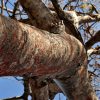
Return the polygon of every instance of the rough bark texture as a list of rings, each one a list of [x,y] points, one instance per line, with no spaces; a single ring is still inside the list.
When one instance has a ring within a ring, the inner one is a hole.
[[[37,27],[45,30],[52,31],[52,28],[55,26],[53,25],[57,25],[54,23],[57,23],[56,19],[54,17],[50,12],[49,10],[41,0],[36,0],[38,1],[32,0],[19,0],[24,9],[27,13],[29,16],[32,22],[34,18],[35,18],[37,26]]]
[[[37,81],[35,81],[31,79],[30,82],[31,89],[32,93],[32,100],[49,100],[49,94],[48,85],[41,87],[38,86]]]
[[[62,29],[58,24],[59,20],[54,17],[42,2],[41,0],[19,0],[24,9],[27,13],[32,21],[33,18],[36,19],[36,23],[38,28],[28,25],[24,24],[14,20],[9,19],[3,16],[0,16],[0,46],[0,76],[11,75],[17,75],[21,76],[25,75],[29,77],[36,77],[43,80],[49,78],[53,79],[58,85],[65,94],[66,95],[67,95],[70,100],[97,100],[97,99],[88,79],[87,70],[87,56],[86,51],[83,44],[73,36],[64,31],[66,30],[64,28],[62,32],[57,31],[57,29]],[[34,99],[32,100],[48,100],[49,95],[48,91],[48,87],[46,86],[40,89],[34,81],[31,83],[32,91],[32,95]],[[55,31],[60,33],[58,34],[53,34],[55,33]],[[74,28],[75,32],[77,31]],[[46,97],[44,96],[46,93]],[[43,29],[45,30],[40,30]]]
[[[72,96],[72,100],[73,98],[79,100],[81,99],[76,97],[80,94],[80,90],[84,94],[84,88],[87,88],[87,92],[85,92],[87,94],[88,92],[89,96],[93,91],[94,90],[88,91],[89,85],[85,85],[85,83],[88,84],[87,77],[86,65],[83,64],[85,63],[86,55],[85,50],[83,46],[78,40],[66,33],[60,34],[50,34],[49,32],[40,30],[34,27],[29,26],[10,19],[5,18],[4,16],[0,16],[0,24],[2,28],[1,27],[0,38],[0,52],[1,50],[0,57],[1,61],[0,68],[0,76],[7,75],[22,75],[26,74],[30,76],[43,76],[46,78],[48,77],[58,79],[58,81],[63,77],[67,78],[73,77],[73,75],[75,75],[74,78],[68,79],[69,83],[71,81],[72,83],[75,82],[75,85],[71,84],[67,87],[71,87],[73,86],[73,92],[77,93],[74,90],[76,87],[76,85],[81,87],[78,92],[79,94],[72,94],[75,96],[70,95],[68,95],[69,97]],[[62,91],[66,91],[65,87],[62,87]],[[87,97],[88,96],[84,96],[83,95],[84,99],[88,100]],[[81,67],[81,65],[85,65],[83,66],[85,67]],[[89,99],[92,100],[96,100],[94,99]],[[68,85],[67,83],[66,87]]]
[[[30,72],[32,71],[33,75],[37,75],[35,76],[46,74],[53,73],[57,72],[57,74],[62,72],[66,69],[65,72],[67,71],[67,67],[64,66],[68,66],[69,69],[70,67],[71,66],[78,65],[83,63],[86,55],[85,56],[85,51],[83,46],[78,40],[71,36],[65,33],[56,35],[57,34],[51,34],[48,32],[37,29],[37,28],[22,24],[23,23],[18,23],[17,21],[11,20],[1,16],[1,19],[0,24],[3,24],[0,26],[4,28],[1,29],[1,44],[0,42],[1,48],[1,71],[0,75],[2,75],[6,73],[13,72],[11,73],[17,75],[21,73],[22,75],[25,73],[24,70],[26,70]],[[45,71],[49,69],[51,69],[49,72],[47,72]],[[52,72],[52,68],[56,69]],[[8,69],[6,70],[2,71],[4,70],[2,69]],[[19,72],[23,70],[23,73],[21,72]],[[76,57],[77,55],[77,59],[75,59]],[[74,61],[73,62],[73,63],[70,62]],[[71,59],[70,57],[71,55]],[[81,56],[81,60],[80,58]],[[50,67],[47,67],[48,66]],[[41,68],[42,67],[44,68]]]

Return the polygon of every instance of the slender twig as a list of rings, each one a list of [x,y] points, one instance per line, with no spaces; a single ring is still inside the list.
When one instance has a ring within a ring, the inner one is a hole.
[[[2,100],[24,100],[22,96],[18,97],[16,97],[5,99]]]
[[[10,0],[6,0],[5,5],[6,11],[7,9],[7,4],[9,1]],[[9,12],[7,12],[9,16],[10,16]]]
[[[63,8],[64,11],[66,7],[74,1],[69,1]]]
[[[17,10],[19,4],[18,0],[15,4],[12,15],[12,18],[15,18],[15,14]]]
[[[14,12],[10,9],[8,9],[4,7],[0,6],[1,9],[6,11],[10,13],[12,13]]]
[[[4,0],[1,0],[1,13],[3,16],[3,12],[4,4]]]
[[[88,49],[92,48],[90,47],[92,46],[96,43],[100,41],[100,31],[98,31],[91,39],[90,37],[90,41],[89,39],[85,44],[86,48]]]

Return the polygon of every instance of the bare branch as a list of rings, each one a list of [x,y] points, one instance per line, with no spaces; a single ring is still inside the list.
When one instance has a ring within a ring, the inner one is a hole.
[[[30,95],[29,84],[29,78],[26,76],[23,77],[24,85],[24,94],[22,96],[24,100],[27,100],[29,95]]]
[[[89,77],[100,77],[94,73],[95,72],[88,71],[89,75]]]
[[[99,47],[88,49],[87,52],[88,56],[90,56],[94,54],[98,54],[96,55],[100,54],[100,47],[98,46]]]
[[[9,9],[6,9],[4,6],[3,9],[1,5],[0,8],[2,8],[2,9],[11,13],[13,13],[13,10]]]
[[[78,13],[76,14],[77,16],[78,22],[79,24],[92,22],[99,21],[100,21],[100,14],[93,14],[89,15],[88,12],[86,16],[86,13],[77,12],[73,11],[64,11],[64,12],[66,16],[70,15],[72,13]],[[55,12],[55,9],[51,7],[52,8],[48,8],[52,11]],[[70,19],[72,20],[68,19],[73,22],[74,22],[74,19]],[[64,17],[64,14],[62,14],[63,15]],[[67,15],[67,14],[68,14],[69,15]],[[85,14],[85,15],[84,16],[84,14]]]
[[[89,39],[85,44],[85,45],[87,49],[91,48],[91,46],[92,46],[96,43],[100,41],[100,31],[98,31],[91,39],[90,37],[90,41]]]
[[[85,23],[97,21],[100,21],[100,14],[94,14],[92,15],[88,15],[82,16],[78,16],[79,18],[78,17],[79,21],[80,24]]]
[[[3,12],[4,4],[4,0],[1,0],[1,13],[3,16]]]
[[[79,40],[80,40],[82,44],[83,42],[83,41],[79,31],[77,30],[76,25],[74,25],[73,21],[74,23],[74,13],[76,16],[76,13],[72,11],[71,12],[69,11],[70,12],[65,12],[63,11],[58,3],[58,0],[51,0],[57,14],[60,19],[63,20],[64,23],[66,27],[65,26],[65,31],[69,34],[73,35],[74,36]],[[71,20],[69,17],[69,16],[73,18]],[[72,16],[70,16],[71,14],[72,12]],[[70,33],[67,32],[68,30],[69,32]]]
[[[5,99],[2,100],[24,100],[22,96],[18,97],[16,97]]]
[[[57,21],[56,23],[56,20],[49,10],[42,1],[43,0],[19,0],[19,1],[21,4],[23,8],[27,13],[29,17],[31,20],[32,22],[34,18],[35,18],[39,28],[50,31],[51,27],[54,27],[52,26],[56,25]]]
[[[12,15],[12,16],[10,17],[15,18],[15,15],[19,4],[18,0],[15,4]]]

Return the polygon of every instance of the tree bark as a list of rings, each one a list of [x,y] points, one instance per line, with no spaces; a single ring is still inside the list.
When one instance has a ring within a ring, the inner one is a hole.
[[[38,83],[36,80],[30,79],[30,83],[32,94],[32,100],[49,100],[49,92],[48,85],[42,86],[44,87],[38,86],[37,82]]]
[[[79,16],[78,15],[79,22],[80,24],[85,23],[91,22],[100,21],[100,14],[90,14],[92,15]]]
[[[85,58],[86,58],[85,51],[85,50],[82,44],[76,39],[72,36],[69,35],[65,33],[61,34],[50,34],[50,33],[46,31],[40,30],[34,27],[20,23],[17,21],[12,20],[8,19],[3,16],[0,16],[0,20],[1,30],[0,34],[1,41],[0,45],[1,49],[0,48],[1,54],[0,54],[1,59],[0,70],[0,75],[20,75],[20,74],[22,75],[27,72],[27,73],[32,71],[32,74],[37,76],[39,75],[43,75],[47,74],[46,70],[50,69],[48,73],[49,76],[49,73],[55,73],[55,75],[64,71],[65,68],[67,72],[67,67],[69,68],[75,64],[76,66],[80,64],[78,63],[83,63]],[[52,72],[52,68],[56,69]],[[75,60],[76,56],[78,58]],[[74,61],[73,62],[73,63],[70,62]]]
[[[94,36],[89,39],[85,44],[86,48],[89,49],[95,44],[95,43],[100,42],[100,31],[99,31],[97,32],[96,32]]]
[[[17,21],[5,18],[4,16],[0,16],[0,26],[1,24],[0,36],[0,76],[11,75],[17,75],[21,76],[24,75],[42,77],[55,79],[62,84],[66,84],[65,86],[61,84],[61,89],[66,93],[64,94],[68,94],[69,99],[70,99],[72,95],[72,99],[76,100],[80,100],[80,95],[82,95],[85,99],[86,100],[96,100],[93,96],[95,95],[92,89],[88,84],[87,78],[86,61],[85,63],[86,57],[86,53],[84,47],[77,39],[70,35],[66,33],[58,34],[52,34],[46,31],[44,31],[28,25],[20,23]],[[70,78],[70,82],[69,79],[67,83],[67,84],[61,80],[64,76],[66,79]],[[73,88],[71,88],[72,93],[69,92],[65,90],[67,90],[66,86],[68,87],[72,87],[73,85]],[[78,93],[79,93],[80,90],[82,92],[79,96],[76,92],[77,87],[78,89]],[[71,81],[72,84],[68,85]],[[83,66],[79,65],[84,65],[84,68]],[[79,87],[80,85],[81,87],[80,89]],[[85,89],[88,91],[83,90]],[[75,82],[75,84],[72,83]],[[87,90],[92,90],[90,91]],[[71,94],[74,93],[76,94]],[[89,95],[92,94],[94,95]]]
[[[53,31],[51,30],[54,26],[55,24],[56,26],[57,21],[55,17],[54,19],[54,17],[49,10],[41,0],[19,0],[19,1],[24,9],[33,23],[34,20],[33,20],[35,17],[36,23],[38,28],[43,29],[49,31]]]

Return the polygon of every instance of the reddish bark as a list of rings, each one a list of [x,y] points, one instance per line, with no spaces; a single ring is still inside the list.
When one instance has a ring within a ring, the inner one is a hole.
[[[30,26],[30,25],[23,24],[13,20],[5,18],[4,16],[0,16],[0,23],[1,27],[0,32],[0,76],[9,75],[17,75],[21,76],[25,75],[29,77],[33,76],[37,76],[39,78],[43,77],[44,79],[49,78],[54,79],[55,81],[66,95],[67,95],[70,100],[97,100],[94,92],[88,80],[87,69],[87,56],[86,52],[82,43],[73,36],[67,34],[67,30],[66,33],[64,28],[63,30],[59,25],[59,20],[54,17],[47,8],[42,2],[41,0],[19,0],[21,4],[31,20],[31,22],[34,17],[38,28]],[[44,94],[46,94],[47,95],[45,99],[48,99],[48,94],[47,87],[43,87],[43,89],[39,88],[39,92],[37,86],[35,89],[34,82],[32,82],[32,86],[30,87],[34,87],[34,92],[33,90],[32,96],[37,98],[37,96],[43,100],[44,98]],[[59,34],[53,34],[54,32],[57,33],[57,29],[61,29],[64,31],[58,33],[61,33]],[[41,30],[39,29],[44,29],[48,31]],[[43,96],[41,96],[42,91],[43,92]],[[70,28],[69,30],[71,32],[72,32]],[[77,31],[74,28],[75,32]]]
[[[47,70],[49,70],[48,74],[54,73],[56,74],[60,73],[64,71],[67,71],[67,67],[70,68],[70,66],[76,65],[76,67],[79,63],[83,63],[86,56],[84,55],[85,53],[84,47],[82,45],[78,40],[71,36],[65,33],[66,34],[62,34],[54,35],[56,34],[51,34],[48,32],[37,29],[37,28],[22,24],[23,23],[19,23],[16,21],[8,19],[8,21],[6,18],[1,16],[1,18],[0,25],[2,22],[1,37],[0,49],[1,53],[1,62],[0,67],[1,65],[0,75],[22,75],[29,72],[32,72],[32,74],[37,76],[40,75],[47,74]],[[77,55],[77,59],[75,59],[76,57]],[[74,61],[73,62],[73,63],[70,62]]]
[[[36,76],[40,77],[41,76],[47,78],[47,77],[51,78],[55,78],[61,85],[61,89],[63,90],[65,94],[67,94],[70,99],[71,100],[80,100],[80,95],[83,99],[84,100],[88,100],[87,97],[92,98],[89,100],[97,100],[95,99],[94,99],[95,95],[92,89],[87,80],[87,76],[86,63],[85,61],[87,57],[86,58],[86,53],[84,47],[77,39],[70,35],[66,33],[58,34],[52,34],[46,31],[40,30],[34,27],[20,23],[17,21],[5,18],[4,16],[0,16],[0,24],[2,28],[1,27],[0,34],[0,48],[0,57],[1,61],[0,68],[0,76],[9,75],[17,75],[21,76],[25,74],[29,76]],[[64,82],[61,78],[65,78]],[[70,81],[72,83],[69,85]],[[69,90],[71,91],[67,91],[67,89]],[[87,89],[87,91],[84,90]],[[69,92],[72,91],[74,92]],[[79,93],[81,92],[82,94]]]

